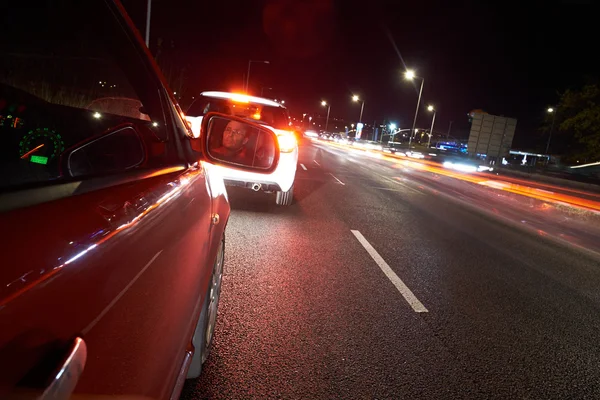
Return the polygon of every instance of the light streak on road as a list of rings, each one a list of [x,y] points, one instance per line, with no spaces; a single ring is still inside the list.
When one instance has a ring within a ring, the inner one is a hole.
[[[502,179],[496,179],[495,176],[488,173],[463,173],[443,168],[440,164],[426,160],[406,159],[408,158],[395,155],[391,155],[381,152],[376,153],[381,154],[380,158],[394,163],[397,168],[409,167],[415,169],[449,177],[468,182],[540,200],[557,204],[576,206],[593,211],[600,212],[600,195],[575,189],[563,187],[555,185],[502,176]],[[351,148],[355,152],[361,152],[350,147],[334,143],[326,142],[327,145],[347,150]],[[363,150],[364,153],[373,152],[373,150]],[[583,198],[575,195],[587,196],[587,198]]]

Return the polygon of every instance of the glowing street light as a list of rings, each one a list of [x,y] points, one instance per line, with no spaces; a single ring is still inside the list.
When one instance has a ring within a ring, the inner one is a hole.
[[[433,105],[429,105],[428,107],[428,111],[433,112],[432,124],[431,125],[430,132],[428,138],[428,143],[427,148],[430,148],[431,138],[433,134],[434,122],[435,124],[436,111]]]
[[[416,121],[420,104],[424,83],[424,78],[417,77],[414,72],[414,71],[409,69],[405,73],[405,78],[412,81],[416,78],[421,79],[421,83],[420,88],[417,104],[411,132],[415,131]],[[409,135],[409,150],[410,148],[412,139],[412,135],[413,134]]]
[[[553,114],[551,127],[549,137],[548,139],[545,153],[548,154],[549,152],[549,148],[551,141],[553,130],[554,125],[557,112],[556,108],[550,107],[547,110],[547,112]]]
[[[329,104],[324,100],[321,103],[322,106],[327,106],[328,109],[327,114],[326,121],[325,132],[327,132],[328,126],[328,122],[330,113],[330,109],[331,105]]]
[[[362,122],[362,118],[364,107],[365,102],[366,101],[362,100],[362,104],[360,113],[359,122],[360,123]],[[358,95],[353,95],[352,100],[355,102],[361,101]]]
[[[396,128],[396,124],[392,123],[389,125],[390,131],[394,131]]]

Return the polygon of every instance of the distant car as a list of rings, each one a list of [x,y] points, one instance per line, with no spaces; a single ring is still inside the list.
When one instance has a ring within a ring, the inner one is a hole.
[[[266,175],[224,167],[219,168],[227,186],[238,186],[257,191],[276,192],[276,204],[287,206],[292,204],[295,177],[298,160],[298,146],[296,136],[290,124],[290,119],[286,107],[279,103],[268,99],[236,93],[212,91],[203,92],[190,106],[185,114],[187,119],[191,125],[193,131],[199,131],[203,117],[207,113],[213,111],[241,117],[261,124],[275,132],[279,140],[280,156],[278,167],[271,173]]]
[[[127,398],[177,399],[186,378],[197,378],[209,353],[215,327],[223,274],[225,230],[230,212],[224,182],[209,161],[233,165],[210,157],[210,138],[224,135],[212,121],[246,123],[233,117],[210,117],[197,138],[188,128],[169,88],[120,3],[116,1],[48,1],[40,2],[13,2],[2,7],[0,70],[0,222],[2,228],[0,280],[0,398],[72,399]],[[254,123],[243,127],[262,137],[274,155],[258,166],[244,160],[235,167],[252,174],[273,169],[278,157],[276,135]]]
[[[354,142],[354,146],[362,148],[368,150],[383,150],[383,147],[382,143],[374,141],[368,140],[359,139]]]
[[[404,153],[409,149],[401,143],[399,142],[387,142],[383,147],[383,151],[389,153],[395,154],[396,153]]]
[[[381,143],[380,142],[367,140],[368,141],[364,141],[363,147],[370,150],[379,150],[379,151],[383,150],[383,144]]]
[[[425,154],[420,151],[410,150],[405,152],[406,156],[410,157],[408,158],[420,159],[424,159],[426,158]]]
[[[475,159],[465,156],[458,156],[444,155],[441,159],[443,167],[445,168],[467,173],[482,172],[493,172],[494,170],[493,166],[487,165],[481,160]]]

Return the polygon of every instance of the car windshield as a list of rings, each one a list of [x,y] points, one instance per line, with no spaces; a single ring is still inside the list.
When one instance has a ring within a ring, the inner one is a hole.
[[[202,116],[209,112],[219,112],[237,116],[254,120],[279,129],[289,129],[290,125],[290,120],[285,108],[250,102],[251,103],[237,102],[225,99],[202,96],[189,107],[186,115],[192,117]]]

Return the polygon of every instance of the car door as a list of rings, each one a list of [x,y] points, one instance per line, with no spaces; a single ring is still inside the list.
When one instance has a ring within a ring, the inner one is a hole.
[[[167,399],[183,373],[186,351],[192,350],[191,338],[198,319],[229,210],[224,193],[211,192],[204,163],[191,159],[184,125],[163,84],[130,28],[119,5],[96,0],[88,2],[50,1],[35,9],[12,5],[2,16],[2,45],[0,89],[0,118],[4,118],[0,140],[0,224],[2,228],[0,286],[0,398],[24,390],[48,390],[58,396],[74,392],[87,395],[136,395]],[[220,211],[222,223],[215,224],[214,211]]]

